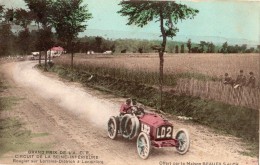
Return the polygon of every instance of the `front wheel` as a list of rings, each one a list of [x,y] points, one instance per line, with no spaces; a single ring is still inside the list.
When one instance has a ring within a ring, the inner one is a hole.
[[[178,130],[175,138],[178,142],[178,146],[176,148],[178,153],[183,155],[184,154],[187,152],[188,152],[190,144],[189,135],[188,131],[185,129],[181,129],[179,130]]]
[[[108,121],[108,134],[109,138],[114,139],[117,137],[118,129],[118,123],[116,117],[112,116]]]
[[[143,159],[147,159],[149,156],[151,149],[151,143],[150,138],[146,133],[142,132],[141,132],[138,137],[137,140],[137,151],[139,156]]]

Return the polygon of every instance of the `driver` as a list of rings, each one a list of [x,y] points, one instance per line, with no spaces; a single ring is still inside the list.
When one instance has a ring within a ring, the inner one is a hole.
[[[126,99],[126,102],[121,105],[120,111],[120,115],[123,115],[127,113],[127,112],[131,107],[131,102],[132,102],[130,98]]]

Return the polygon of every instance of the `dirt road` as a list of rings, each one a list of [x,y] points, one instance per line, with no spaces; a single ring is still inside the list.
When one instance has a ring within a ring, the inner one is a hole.
[[[258,164],[258,159],[242,155],[240,152],[245,150],[245,145],[237,138],[225,135],[221,135],[216,133],[212,130],[194,123],[177,120],[175,117],[167,116],[174,124],[176,130],[179,128],[185,128],[190,131],[191,145],[189,152],[184,155],[179,155],[174,148],[158,149],[153,148],[152,152],[148,160],[144,160],[140,159],[136,151],[136,145],[135,141],[128,141],[119,137],[117,140],[112,140],[107,137],[106,126],[107,119],[112,115],[117,115],[120,104],[125,100],[122,98],[118,98],[89,89],[83,87],[78,83],[63,81],[56,76],[50,73],[42,73],[33,68],[35,62],[17,62],[2,65],[0,70],[10,85],[6,93],[24,99],[14,106],[13,110],[1,114],[7,116],[17,116],[25,125],[25,127],[35,133],[48,133],[47,136],[33,138],[32,142],[52,145],[43,151],[45,156],[51,156],[52,158],[37,158],[37,163],[30,164],[117,164],[131,164],[168,165],[200,165],[238,164],[240,165],[251,164],[249,165]],[[25,161],[30,159],[31,151],[23,151],[19,153],[9,152],[0,159],[0,164],[23,164],[13,159],[24,160],[24,163],[29,163]],[[52,157],[57,152],[59,156],[65,150],[68,157],[64,157],[57,159]],[[92,155],[93,163],[87,162],[86,156]],[[68,154],[69,151],[75,152],[75,157]],[[40,149],[34,148],[37,153],[33,155],[39,155]],[[63,160],[58,163],[53,160]],[[22,155],[18,159],[16,155]],[[51,153],[46,151],[55,151]]]

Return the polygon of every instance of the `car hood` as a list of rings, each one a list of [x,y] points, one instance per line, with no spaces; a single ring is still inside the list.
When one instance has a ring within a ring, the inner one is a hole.
[[[139,120],[148,125],[152,126],[156,128],[159,127],[163,125],[171,125],[171,123],[167,122],[169,121],[163,118],[157,114],[146,114],[141,118]]]

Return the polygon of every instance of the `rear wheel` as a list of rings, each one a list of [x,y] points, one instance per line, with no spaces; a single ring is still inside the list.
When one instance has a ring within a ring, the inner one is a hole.
[[[111,139],[115,139],[117,137],[118,129],[117,119],[113,116],[108,120],[108,135]]]
[[[147,159],[149,156],[151,149],[151,143],[150,138],[146,133],[142,132],[141,132],[138,137],[137,140],[137,151],[139,156],[143,159]]]
[[[178,146],[176,148],[178,153],[181,154],[185,154],[189,149],[190,144],[189,135],[188,131],[185,129],[182,129],[178,130],[178,131],[175,138],[178,142]]]

